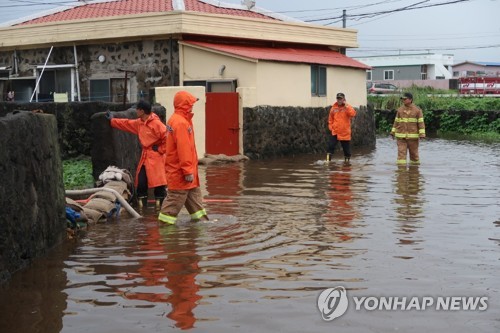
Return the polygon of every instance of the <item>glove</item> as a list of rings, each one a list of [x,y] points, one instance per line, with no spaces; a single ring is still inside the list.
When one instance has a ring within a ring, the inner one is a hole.
[[[395,136],[394,133],[390,133],[391,138],[394,140]]]
[[[194,178],[193,174],[187,174],[189,175],[185,175],[184,178],[186,182],[193,182]]]
[[[112,112],[108,110],[106,113],[105,118],[106,116],[106,119],[110,120],[114,117],[112,113],[110,113]]]
[[[152,148],[153,151],[158,152],[158,145],[153,145]]]

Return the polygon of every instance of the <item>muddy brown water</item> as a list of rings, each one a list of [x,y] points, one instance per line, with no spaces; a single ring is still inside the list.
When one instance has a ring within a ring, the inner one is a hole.
[[[75,243],[68,242],[14,275],[11,281],[0,287],[0,332],[72,332],[165,332],[185,330],[199,332],[500,332],[500,144],[436,139],[421,142],[421,167],[399,168],[395,165],[396,144],[387,138],[378,138],[376,150],[362,151],[356,148],[350,166],[343,165],[338,152],[330,165],[315,164],[323,155],[307,155],[201,168],[207,212],[218,222],[191,224],[184,213],[178,226],[159,225],[152,209],[143,220],[123,219],[94,226]],[[352,297],[408,297],[431,298],[459,296],[489,297],[486,311],[442,310],[356,310]],[[318,296],[324,289],[345,286],[349,299],[349,308],[344,315],[331,321],[323,321],[317,305]]]

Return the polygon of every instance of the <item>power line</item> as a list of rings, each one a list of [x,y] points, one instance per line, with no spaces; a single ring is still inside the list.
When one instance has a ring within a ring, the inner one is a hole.
[[[429,2],[429,0],[425,0],[410,5],[395,9],[381,11],[358,14],[348,14],[347,18],[351,20],[359,20],[367,18],[371,18],[382,15],[391,14],[398,12],[413,10],[440,6],[449,5],[465,2],[468,2],[472,0],[457,0],[440,3],[434,4],[420,5],[424,3]],[[342,18],[342,14],[338,16],[318,19],[309,20],[305,20],[305,22],[314,22],[334,20],[338,20]]]
[[[40,2],[27,0],[10,0],[10,2],[14,2],[14,4],[6,5],[0,5],[0,8],[7,8],[28,7],[32,7],[33,5],[42,6],[73,6],[82,2],[76,1],[64,1],[60,2],[50,1],[44,1]]]
[[[425,40],[426,41],[437,41],[448,40],[461,39],[459,40],[468,39],[472,39],[487,38],[496,37],[496,36],[500,37],[500,34],[488,35],[481,35],[477,34],[479,35],[471,36],[444,37],[442,38],[430,38],[426,37],[418,38],[411,36],[411,38],[412,42],[417,41]],[[359,40],[362,41],[367,42],[371,42],[388,41],[388,38],[380,39],[371,39],[361,38],[360,36]],[[390,41],[398,41],[407,40],[408,36],[399,39],[397,38],[390,38]],[[383,37],[387,37],[389,36],[385,36]]]
[[[349,49],[349,52],[397,52],[401,51],[406,52],[425,51],[429,51],[431,50],[435,51],[456,50],[481,49],[496,48],[500,48],[500,44],[491,44],[489,45],[483,45],[465,46],[453,47],[455,46],[447,47],[443,46],[439,47],[430,47],[408,48],[369,48],[367,47],[355,49]]]

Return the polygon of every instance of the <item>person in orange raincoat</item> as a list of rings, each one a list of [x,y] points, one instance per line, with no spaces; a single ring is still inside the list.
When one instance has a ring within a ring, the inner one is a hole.
[[[186,91],[178,91],[174,97],[174,113],[167,122],[167,139],[165,165],[169,190],[169,195],[163,202],[158,219],[163,222],[170,224],[175,224],[178,214],[184,205],[191,215],[191,219],[196,221],[201,219],[208,220],[208,216],[202,204],[202,198],[198,173],[198,157],[196,149],[194,132],[192,120],[193,114],[192,112],[193,106],[198,99]]]
[[[345,97],[345,93],[338,93],[336,97],[337,100],[330,109],[328,121],[328,127],[331,133],[328,144],[328,148],[327,161],[329,161],[331,156],[334,154],[336,144],[340,141],[344,154],[345,162],[349,162],[351,155],[350,143],[351,137],[351,119],[356,115],[356,111],[352,106],[346,103]]]
[[[116,119],[109,110],[105,117],[109,119],[112,127],[135,134],[137,135],[142,147],[142,154],[136,170],[135,185],[140,209],[146,207],[148,195],[148,188],[154,188],[154,193],[157,209],[159,209],[162,202],[166,195],[165,187],[167,183],[165,168],[166,127],[156,114],[151,112],[151,105],[144,101],[139,101],[136,107],[137,119]]]

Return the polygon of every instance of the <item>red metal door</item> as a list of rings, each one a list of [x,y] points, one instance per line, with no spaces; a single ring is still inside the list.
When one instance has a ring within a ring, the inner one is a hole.
[[[230,156],[239,154],[239,121],[238,112],[239,108],[238,97],[238,93],[206,93],[206,153],[211,154],[224,154]]]

